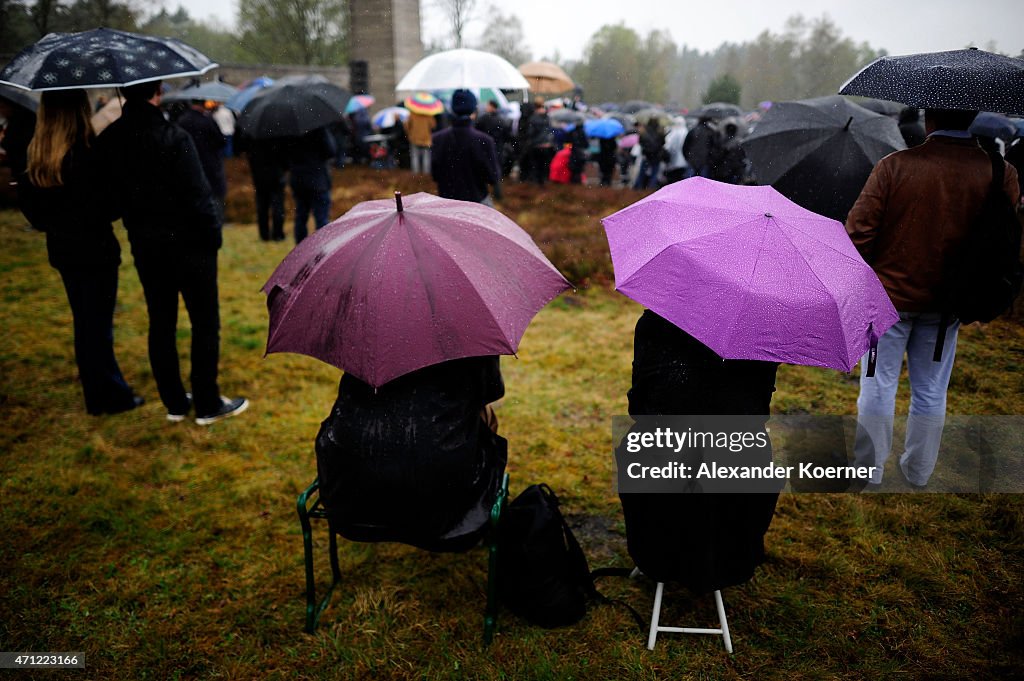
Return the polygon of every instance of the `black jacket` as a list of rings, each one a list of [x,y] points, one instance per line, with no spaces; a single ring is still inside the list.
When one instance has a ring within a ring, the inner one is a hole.
[[[431,550],[462,550],[475,544],[484,529],[506,464],[508,443],[486,425],[480,414],[485,405],[504,396],[498,356],[459,359],[433,365],[395,379],[376,390],[348,373],[341,378],[337,400],[315,439],[321,494],[333,530],[354,541],[399,541]]]
[[[327,161],[338,153],[333,137],[326,128],[318,128],[288,143],[290,183],[293,188],[314,192],[325,192],[330,190],[331,186],[330,170]]]
[[[190,107],[177,119],[176,124],[186,131],[192,138],[198,152],[201,165],[215,197],[223,198],[226,194],[226,183],[224,171],[223,150],[226,144],[224,137],[216,123],[212,118]]]
[[[106,183],[105,200],[109,201],[114,214],[123,218],[134,253],[142,251],[159,254],[169,247],[206,250],[217,250],[221,244],[221,226],[210,185],[203,171],[196,147],[188,133],[165,119],[159,109],[146,102],[131,101],[125,104],[121,118],[106,128],[96,141],[102,179]]]
[[[496,185],[500,180],[500,168],[494,142],[491,137],[475,129],[470,118],[457,118],[452,126],[432,135],[431,174],[438,186],[438,194],[444,198],[478,202],[488,196],[488,185]]]
[[[479,117],[475,125],[476,129],[490,136],[494,141],[497,149],[500,151],[511,136],[511,124],[509,120],[502,117],[498,112],[486,112]]]
[[[58,269],[85,269],[98,266],[115,266],[120,263],[120,246],[113,233],[110,215],[103,213],[103,204],[96,200],[100,187],[94,151],[83,143],[75,146],[65,156],[62,169],[62,186],[48,188],[38,188],[30,182],[26,173],[18,178],[18,198],[20,208],[34,228],[46,233],[49,264]]]

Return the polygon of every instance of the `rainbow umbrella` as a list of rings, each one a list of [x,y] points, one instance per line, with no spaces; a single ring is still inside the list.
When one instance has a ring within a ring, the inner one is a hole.
[[[346,106],[345,111],[346,114],[353,113],[361,109],[367,109],[375,103],[375,99],[372,95],[356,95],[351,98]]]
[[[407,109],[414,113],[432,116],[439,114],[444,110],[444,105],[439,99],[430,93],[421,91],[405,99],[404,103]]]

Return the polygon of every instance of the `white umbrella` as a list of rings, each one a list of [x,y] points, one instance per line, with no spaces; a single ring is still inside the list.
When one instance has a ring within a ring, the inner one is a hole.
[[[396,91],[435,90],[466,88],[481,88],[486,87],[508,89],[528,89],[530,85],[514,66],[499,56],[490,53],[469,49],[454,49],[425,57],[412,67],[396,86]]]

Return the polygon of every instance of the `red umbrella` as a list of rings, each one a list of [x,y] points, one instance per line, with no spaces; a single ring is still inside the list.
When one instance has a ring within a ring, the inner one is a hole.
[[[501,213],[482,204],[444,199],[423,192],[408,197],[385,200],[364,202],[300,243],[284,260],[262,288],[268,295],[270,318],[267,352],[294,352],[309,355],[343,369],[375,387],[417,369],[455,358],[514,353],[530,320],[546,303],[571,286],[538,249],[528,234]]]

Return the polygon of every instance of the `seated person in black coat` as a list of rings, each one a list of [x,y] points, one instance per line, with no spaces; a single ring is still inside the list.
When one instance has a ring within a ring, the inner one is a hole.
[[[497,355],[450,360],[400,377],[376,389],[347,373],[342,377],[337,401],[317,436],[316,447],[321,496],[332,530],[353,541],[397,541],[433,551],[462,551],[477,544],[487,527],[490,511],[500,487],[507,458],[507,441],[496,433],[497,423],[488,404],[503,397],[504,389]]]
[[[638,568],[653,580],[677,582],[700,594],[748,581],[764,558],[763,537],[770,525],[778,494],[717,494],[691,493],[620,494],[626,523],[628,549]],[[767,423],[777,368],[776,362],[725,360],[681,329],[647,309],[636,324],[631,390],[628,394],[630,415],[762,415]]]

